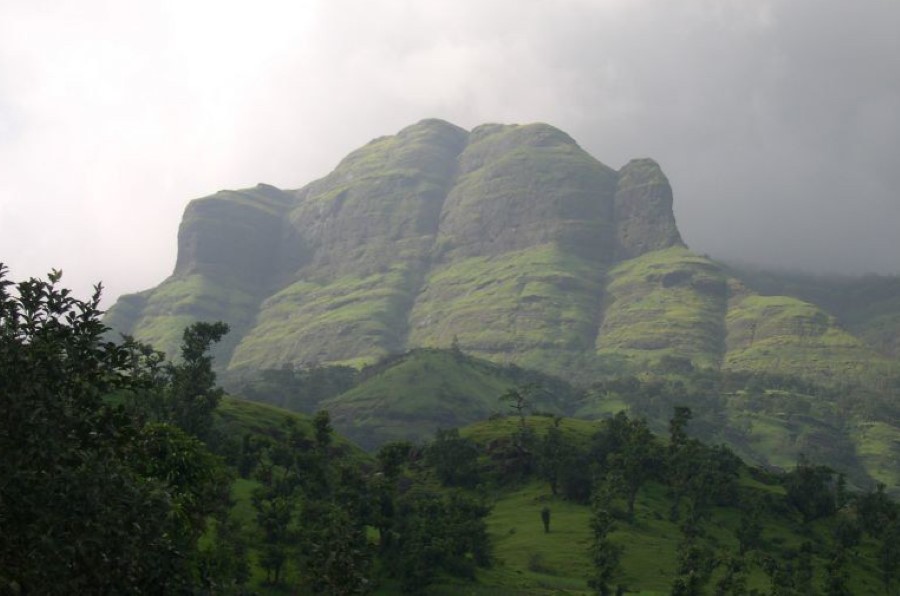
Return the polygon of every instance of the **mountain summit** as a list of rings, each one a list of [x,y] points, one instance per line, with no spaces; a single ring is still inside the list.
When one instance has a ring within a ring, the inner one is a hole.
[[[659,166],[651,159],[635,159],[617,171],[591,157],[567,134],[546,124],[512,125],[486,124],[469,131],[440,120],[424,120],[391,136],[378,138],[348,155],[329,175],[292,192],[265,185],[238,191],[224,191],[189,203],[179,230],[177,263],[173,274],[154,289],[122,297],[108,314],[107,324],[173,354],[184,326],[197,319],[226,321],[233,329],[218,358],[232,371],[332,362],[359,365],[414,347],[448,347],[453,344],[474,355],[587,381],[608,370],[627,371],[677,361],[696,367],[737,370],[763,368],[770,371],[818,376],[851,375],[879,356],[867,345],[841,329],[832,315],[800,299],[755,295],[711,260],[691,253],[682,241],[673,216],[671,186]]]

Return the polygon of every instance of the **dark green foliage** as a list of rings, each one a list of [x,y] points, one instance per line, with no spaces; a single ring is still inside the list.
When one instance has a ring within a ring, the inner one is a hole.
[[[804,521],[808,522],[832,514],[835,509],[835,499],[829,484],[833,474],[832,470],[825,466],[817,466],[809,464],[805,459],[801,459],[793,471],[786,475],[784,484],[787,492],[786,497],[789,503],[799,511],[803,517]]]
[[[166,424],[145,425],[145,418],[115,404],[113,397],[157,389],[151,371],[136,368],[131,350],[102,340],[107,330],[100,321],[100,286],[89,301],[78,300],[57,286],[61,273],[51,272],[48,282],[34,279],[16,284],[6,279],[6,268],[0,265],[0,418],[0,562],[0,591],[35,593],[157,593],[182,591],[194,584],[198,568],[197,538],[204,527],[205,516],[221,508],[225,475],[219,463],[199,441]]]
[[[871,535],[877,537],[881,536],[885,528],[897,519],[898,509],[897,504],[889,498],[885,492],[885,484],[878,483],[875,490],[857,496],[855,500],[856,509],[862,529]]]
[[[315,366],[300,368],[286,366],[282,368],[254,371],[244,371],[240,374],[225,374],[223,384],[230,392],[250,400],[275,405],[291,411],[307,413],[314,413],[323,401],[352,389],[358,383],[359,371],[349,366]]]
[[[301,587],[305,593],[342,595],[365,594],[371,592],[370,571],[372,553],[366,539],[365,530],[358,517],[354,518],[347,509],[326,501],[311,501],[306,504],[302,517],[302,526],[305,556],[302,567],[303,573]]]
[[[732,503],[737,499],[737,478],[740,460],[725,446],[709,447],[697,440],[688,438],[685,427],[691,418],[691,409],[677,406],[670,425],[670,437],[666,460],[666,472],[674,497],[670,518],[676,521],[680,516],[680,505],[683,498],[688,498],[690,514],[702,518],[712,504],[722,505]]]
[[[171,381],[169,398],[172,421],[187,432],[202,439],[208,438],[212,423],[212,413],[217,406],[224,392],[215,385],[215,374],[212,369],[212,358],[209,354],[210,346],[221,339],[228,331],[228,326],[222,322],[212,323],[197,322],[185,329],[181,351],[181,362],[171,367],[170,373]]]
[[[886,592],[889,593],[894,588],[900,568],[900,522],[893,520],[884,528],[879,555],[879,567],[883,584]]]
[[[438,430],[434,440],[426,449],[426,460],[435,471],[442,484],[449,487],[475,487],[479,481],[478,459],[479,447],[471,440],[460,436],[458,429]]]
[[[208,544],[200,549],[198,565],[198,573],[195,585],[203,593],[242,593],[242,588],[250,578],[250,566],[247,555],[248,544],[238,523],[224,514],[220,514],[213,520]]]
[[[715,592],[716,596],[744,596],[748,594],[747,587],[747,564],[743,557],[726,555],[722,563],[724,570],[722,575],[715,585]]]
[[[406,441],[399,441],[385,444],[379,450],[376,456],[384,475],[391,480],[395,480],[404,465],[409,461],[411,453],[413,450],[413,445]]]
[[[762,537],[761,506],[757,502],[747,505],[743,505],[742,509],[739,526],[736,532],[736,536],[739,543],[739,553],[742,557],[749,551],[762,547]]]
[[[589,551],[593,568],[589,576],[588,585],[593,589],[594,593],[600,596],[607,596],[613,593],[612,584],[613,580],[619,572],[619,564],[622,553],[622,548],[611,541],[609,535],[615,528],[614,520],[611,509],[612,505],[612,492],[608,482],[602,482],[595,491],[591,523],[592,539]]]
[[[425,492],[413,491],[398,499],[395,532],[396,538],[387,556],[390,566],[399,578],[404,593],[421,594],[433,581],[436,573],[442,570],[452,575],[473,579],[476,567],[488,566],[491,562],[490,544],[484,519],[490,511],[489,507],[455,490],[442,495]]]
[[[615,451],[606,456],[606,466],[622,480],[620,485],[627,502],[627,513],[629,520],[633,521],[635,501],[638,492],[645,482],[659,474],[663,459],[662,452],[654,436],[643,419],[628,419],[623,412],[606,422],[606,428],[611,440],[617,447]]]
[[[826,596],[850,596],[854,593],[849,588],[849,579],[846,567],[847,561],[847,552],[842,548],[837,546],[829,556],[829,560],[825,567],[826,573],[823,588],[823,594]]]

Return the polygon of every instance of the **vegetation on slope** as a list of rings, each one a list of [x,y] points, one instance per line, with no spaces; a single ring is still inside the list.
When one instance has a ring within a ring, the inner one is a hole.
[[[835,319],[811,304],[790,297],[760,296],[737,296],[730,306],[726,321],[728,329],[727,343],[728,351],[724,364],[725,368],[731,370],[767,371],[772,373],[789,374],[817,379],[821,382],[862,382],[886,368],[888,363],[859,340],[837,326]]]
[[[724,332],[723,323],[726,308],[728,291],[725,278],[714,263],[681,247],[675,247],[665,250],[652,252],[624,262],[609,272],[608,298],[603,320],[596,342],[597,355],[613,359],[626,359],[627,370],[641,370],[667,356],[688,357],[697,368],[717,368],[722,357]]]
[[[565,252],[554,244],[544,244],[494,257],[471,257],[437,268],[427,279],[410,315],[410,344],[431,347],[449,347],[455,339],[466,352],[498,362],[512,362],[553,374],[588,375],[590,370],[580,369],[578,365],[590,351],[594,337],[600,305],[602,271],[589,261]]]
[[[814,303],[836,317],[851,332],[885,355],[900,356],[900,278],[869,275],[860,277],[813,275],[802,273],[763,271],[745,267],[731,266],[728,271],[750,287],[764,295],[783,295],[792,296]]]
[[[499,416],[466,429],[442,430],[425,446],[403,441],[384,444],[374,459],[334,436],[328,411],[319,411],[311,420],[266,406],[222,399],[207,349],[228,330],[222,323],[197,323],[184,332],[180,364],[165,363],[154,349],[136,343],[104,344],[97,297],[82,303],[54,286],[59,276],[19,284],[11,294],[0,271],[0,363],[5,415],[0,423],[3,482],[0,486],[0,584],[4,592],[203,592],[408,593],[588,591],[600,594],[627,588],[653,593],[693,594],[713,590],[720,593],[892,593],[900,575],[900,510],[883,489],[853,494],[834,470],[800,459],[790,473],[774,475],[747,468],[727,447],[705,445],[687,435],[691,409],[675,405],[665,441],[655,437],[645,420],[620,413],[596,423],[527,414],[542,405],[540,395],[519,386],[500,396],[515,415]],[[459,352],[422,351],[372,369],[370,381],[402,369],[407,360],[448,368],[448,357],[472,368],[486,365]],[[230,482],[234,504],[224,498]]]
[[[364,447],[373,449],[389,441],[399,440],[422,441],[432,437],[438,429],[461,426],[506,410],[509,406],[499,398],[510,389],[531,384],[542,387],[529,397],[539,409],[563,413],[566,403],[573,401],[574,390],[564,382],[535,372],[514,367],[498,365],[468,356],[457,350],[418,349],[404,355],[384,360],[378,365],[362,371],[359,385],[337,396],[325,400],[317,406],[330,410],[337,429]]]

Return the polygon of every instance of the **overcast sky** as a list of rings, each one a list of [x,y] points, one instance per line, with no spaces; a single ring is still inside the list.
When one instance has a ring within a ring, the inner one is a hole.
[[[158,284],[174,268],[177,226],[187,201],[226,188],[242,188],[262,182],[293,189],[326,174],[349,150],[426,117],[441,117],[469,129],[483,122],[548,122],[566,131],[599,160],[617,169],[634,157],[654,157],[674,186],[676,217],[685,240],[694,249],[715,257],[819,271],[899,273],[900,257],[900,2],[893,0],[317,0],[254,1],[0,0],[0,258],[18,279],[62,268],[68,285],[83,293],[102,279],[109,299]]]

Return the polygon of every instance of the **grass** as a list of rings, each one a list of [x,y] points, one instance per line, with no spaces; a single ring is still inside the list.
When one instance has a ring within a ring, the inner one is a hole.
[[[900,470],[896,464],[900,459],[900,429],[882,422],[861,422],[851,429],[851,436],[856,442],[859,457],[866,471],[874,479],[885,484],[896,496],[900,481]]]
[[[411,312],[409,342],[414,345],[448,347],[455,336],[466,351],[481,357],[504,362],[514,353],[516,362],[533,364],[537,369],[553,374],[564,372],[567,361],[589,350],[594,338],[596,321],[600,306],[600,270],[588,261],[566,253],[553,244],[546,244],[494,257],[475,257],[457,261],[435,270],[428,276]]]
[[[725,315],[727,295],[725,278],[712,262],[683,248],[677,247],[649,253],[622,263],[609,272],[608,303],[596,342],[597,354],[625,355],[635,370],[657,361],[664,355],[677,355],[690,358],[697,367],[717,367],[722,357],[724,332],[723,321]]]
[[[514,372],[484,361],[448,351],[422,349],[411,352],[386,369],[363,381],[355,388],[321,404],[331,412],[337,429],[368,449],[390,440],[408,440],[419,442],[431,437],[437,429],[462,426],[505,410],[507,406],[498,399],[509,388],[521,384],[521,380]],[[535,406],[542,409],[559,409],[551,400],[539,398]]]

